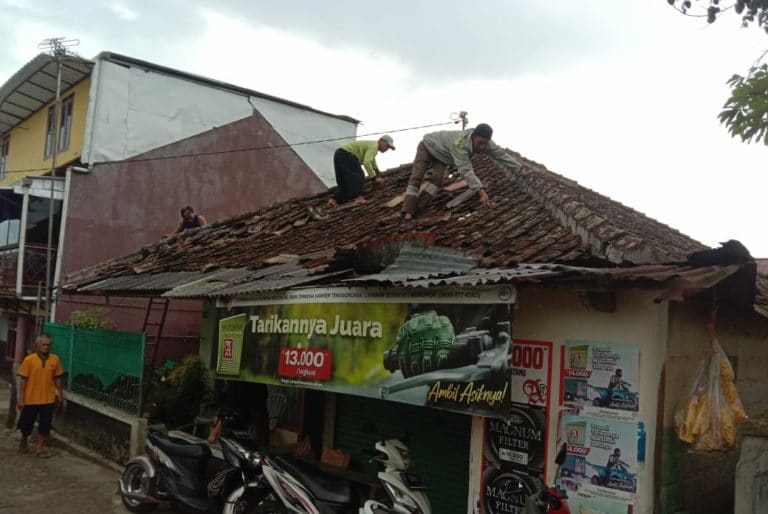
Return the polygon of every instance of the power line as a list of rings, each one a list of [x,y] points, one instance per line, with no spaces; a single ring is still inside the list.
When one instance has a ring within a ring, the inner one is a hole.
[[[339,141],[353,139],[350,137],[339,137],[320,140],[308,141],[289,144],[289,143],[274,145],[258,146],[226,150],[153,157],[101,161],[94,163],[95,165],[114,164],[132,163],[167,160],[172,159],[197,157],[254,151],[258,151],[293,147],[305,145]],[[384,131],[375,132],[354,136],[358,138],[391,133],[395,133],[430,128],[459,123],[460,120],[445,122]],[[40,171],[49,171],[50,167],[44,168],[35,168],[16,170],[10,170],[6,171],[6,175],[14,174],[29,173]]]

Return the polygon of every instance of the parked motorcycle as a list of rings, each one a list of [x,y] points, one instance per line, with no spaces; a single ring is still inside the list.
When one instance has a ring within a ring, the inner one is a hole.
[[[525,514],[570,514],[570,510],[567,502],[567,495],[556,487],[557,481],[560,475],[561,468],[566,459],[567,453],[567,445],[563,444],[555,459],[557,466],[555,476],[555,486],[547,486],[544,482],[538,492],[528,497],[526,504]]]
[[[246,501],[251,498],[244,493],[247,484],[258,480],[260,456],[257,452],[249,452],[240,444],[229,438],[219,437],[225,460],[232,467],[216,475],[209,483],[208,476],[208,465],[211,458],[211,448],[205,443],[193,443],[158,432],[151,432],[147,438],[145,455],[140,455],[127,463],[119,482],[120,494],[125,507],[132,512],[145,513],[154,510],[162,503],[173,502],[194,510],[219,512],[222,507],[222,495],[232,496],[233,500],[223,506],[230,508],[230,512],[244,512]],[[255,499],[251,505],[257,505],[264,497]],[[237,489],[242,490],[238,496],[232,493]]]
[[[378,477],[388,498],[363,499],[355,493],[349,481],[331,476],[308,464],[287,457],[265,456],[261,460],[263,476],[271,488],[271,493],[252,514],[431,514],[431,507],[425,492],[427,486],[414,474],[407,472],[412,462],[407,446],[400,439],[387,439],[375,443],[375,455],[371,460],[379,465]]]

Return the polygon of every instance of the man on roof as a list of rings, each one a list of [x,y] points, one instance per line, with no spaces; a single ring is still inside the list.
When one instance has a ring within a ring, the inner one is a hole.
[[[175,233],[180,233],[187,230],[204,226],[208,223],[203,216],[195,213],[193,207],[189,206],[186,206],[180,209],[182,220]]]
[[[379,170],[375,159],[378,152],[385,152],[390,149],[395,150],[392,137],[386,134],[377,140],[363,140],[350,142],[338,148],[334,154],[334,163],[335,173],[338,189],[335,195],[330,201],[333,206],[353,200],[357,203],[364,203],[362,194],[365,177],[361,169],[361,165],[365,168],[365,172],[369,177],[373,177],[377,182],[381,180],[378,176]]]
[[[410,220],[421,210],[427,207],[439,191],[449,167],[456,168],[471,190],[477,192],[482,206],[489,207],[489,197],[480,180],[475,173],[471,161],[472,154],[485,153],[501,166],[513,171],[520,171],[521,165],[502,148],[491,141],[493,130],[488,124],[479,124],[474,128],[461,131],[440,131],[426,134],[418,146],[404,200],[402,211],[404,220]],[[431,165],[432,175],[425,180],[426,171]],[[424,187],[420,194],[423,182]]]

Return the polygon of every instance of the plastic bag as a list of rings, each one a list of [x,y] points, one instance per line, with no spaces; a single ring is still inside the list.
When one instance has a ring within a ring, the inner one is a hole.
[[[734,373],[730,362],[715,338],[712,339],[712,350],[699,366],[695,379],[684,402],[675,415],[676,432],[680,440],[691,445],[695,451],[725,451],[735,448],[737,441],[737,424],[748,418],[740,400],[734,381]]]

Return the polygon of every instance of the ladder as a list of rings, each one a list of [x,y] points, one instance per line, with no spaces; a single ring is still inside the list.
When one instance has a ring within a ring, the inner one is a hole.
[[[166,319],[170,301],[166,298],[162,298],[150,297],[146,309],[142,328],[142,332],[146,334],[146,346],[153,345],[149,369],[147,377],[151,377],[155,368],[157,355]]]

